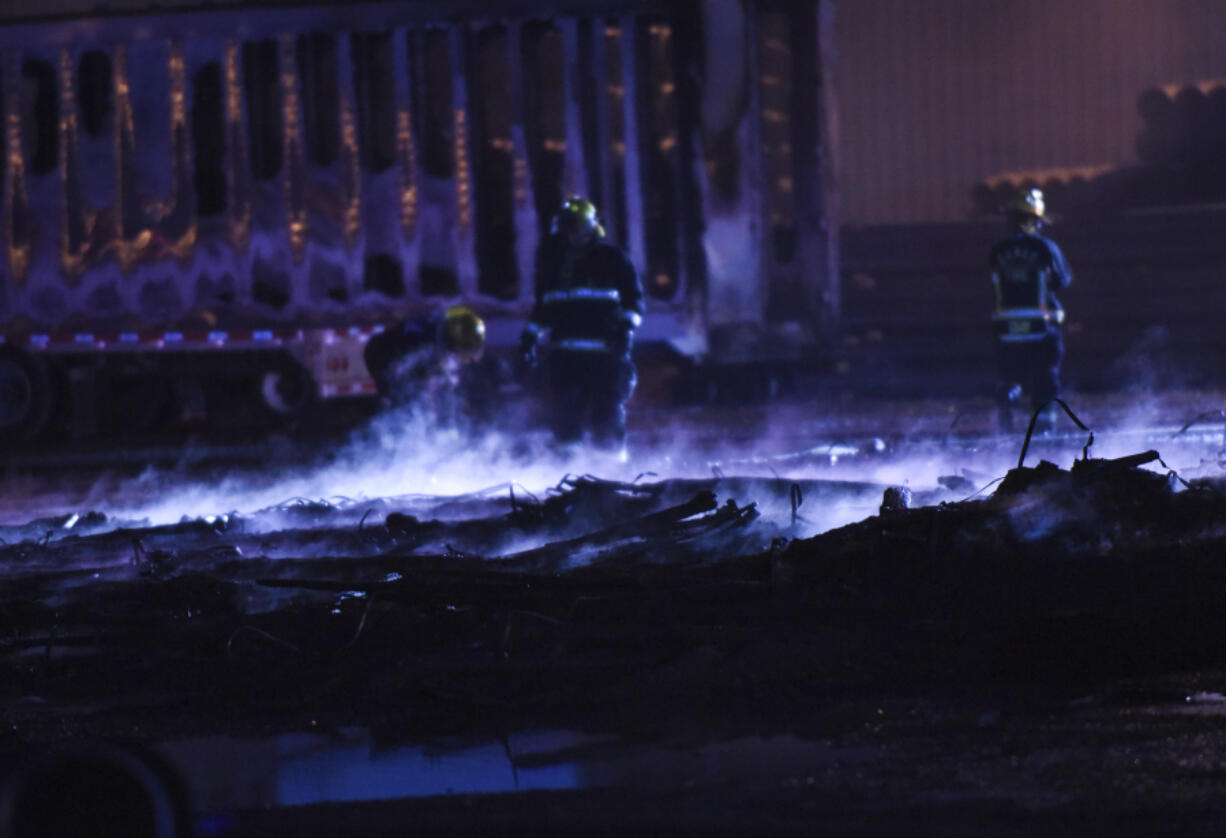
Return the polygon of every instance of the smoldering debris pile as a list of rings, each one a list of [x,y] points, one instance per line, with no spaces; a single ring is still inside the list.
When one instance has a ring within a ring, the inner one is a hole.
[[[789,545],[778,562],[790,584],[823,592],[833,609],[852,612],[870,624],[893,627],[900,654],[961,649],[959,664],[1002,674],[1076,674],[1084,671],[1126,673],[1204,663],[1222,658],[1216,639],[1221,623],[1218,612],[1226,592],[1226,493],[1210,480],[1188,484],[1173,473],[1162,474],[1139,467],[1160,460],[1155,451],[1112,460],[1082,459],[1066,471],[1049,462],[1010,471],[989,499],[896,511]]]
[[[1012,471],[990,497],[950,502],[948,490],[894,494],[879,516],[805,539],[803,512],[850,495],[883,497],[883,485],[745,478],[622,483],[570,477],[542,500],[509,487],[457,498],[400,498],[375,502],[294,500],[250,516],[217,516],[152,528],[93,516],[42,522],[8,533],[0,552],[1,738],[31,742],[85,735],[161,737],[216,730],[236,734],[360,724],[392,740],[547,723],[655,730],[682,718],[716,720],[725,729],[795,726],[813,710],[816,695],[869,682],[1053,672],[1088,666],[1115,671],[1178,666],[1222,657],[1215,644],[1226,581],[1220,559],[1226,498],[1218,489],[1143,470],[1149,454],[1118,460],[1082,460],[1066,471],[1048,463]],[[790,511],[781,522],[759,515],[759,503]]]

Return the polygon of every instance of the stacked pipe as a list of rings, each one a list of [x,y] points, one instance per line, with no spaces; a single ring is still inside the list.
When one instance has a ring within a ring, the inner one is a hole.
[[[1055,169],[1049,177],[1040,172],[1020,177],[999,176],[987,178],[973,186],[971,196],[972,216],[995,216],[1018,189],[1036,187],[1045,191],[1049,205],[1068,213],[1096,208],[1149,207],[1226,202],[1226,161],[1219,152],[1226,143],[1226,80],[1149,88],[1138,95],[1137,110],[1142,126],[1134,141],[1139,164],[1085,175]]]

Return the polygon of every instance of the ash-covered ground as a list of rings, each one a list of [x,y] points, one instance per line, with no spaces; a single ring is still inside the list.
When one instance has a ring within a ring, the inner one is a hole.
[[[1046,437],[994,433],[991,405],[979,402],[793,404],[636,414],[628,458],[554,450],[535,432],[462,437],[431,430],[410,416],[384,416],[330,447],[269,443],[246,465],[192,457],[133,470],[125,457],[91,459],[91,467],[9,468],[0,516],[0,679],[1,825],[46,833],[74,794],[118,823],[141,806],[184,834],[402,834],[408,821],[420,832],[836,834],[1152,834],[1157,827],[1213,835],[1223,816],[1220,715],[1226,712],[1226,655],[1221,650],[1226,506],[1221,393],[1183,392],[1068,400],[1087,432],[1068,419]]]

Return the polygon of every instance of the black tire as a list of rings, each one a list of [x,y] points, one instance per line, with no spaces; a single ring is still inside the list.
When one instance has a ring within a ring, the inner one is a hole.
[[[255,382],[257,399],[265,415],[274,420],[287,421],[298,417],[305,413],[316,400],[316,385],[312,376],[300,365],[291,361],[282,361],[270,365],[258,374]]]
[[[0,439],[7,443],[34,439],[45,430],[51,416],[55,398],[48,365],[43,358],[9,346],[0,346]]]

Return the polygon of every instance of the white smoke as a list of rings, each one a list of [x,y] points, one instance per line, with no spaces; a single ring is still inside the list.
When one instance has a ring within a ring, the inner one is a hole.
[[[875,515],[884,485],[904,485],[917,492],[917,502],[954,501],[990,493],[992,483],[1017,464],[1025,433],[991,434],[996,412],[988,401],[843,404],[826,415],[811,405],[772,405],[748,411],[704,409],[673,412],[664,417],[640,413],[626,460],[588,446],[558,451],[544,430],[508,428],[471,435],[436,427],[421,414],[399,410],[378,415],[333,450],[320,452],[304,467],[300,452],[270,448],[268,460],[258,468],[235,468],[219,476],[196,478],[189,469],[150,468],[134,478],[105,477],[86,490],[48,495],[37,480],[11,484],[0,512],[0,523],[13,526],[41,516],[99,511],[118,521],[139,521],[154,525],[232,513],[247,515],[300,498],[343,506],[387,498],[384,508],[397,508],[396,500],[415,496],[433,499],[487,491],[493,495],[541,498],[566,475],[587,475],[624,482],[742,476],[775,479],[775,489],[715,486],[720,502],[757,503],[764,518],[802,537]],[[1163,400],[1097,396],[1082,409],[1075,394],[1067,399],[1095,435],[1090,457],[1117,457],[1156,447],[1168,466],[1189,477],[1221,473],[1222,419],[1215,414],[1179,433],[1195,412],[1226,403],[1218,394],[1184,393]],[[1047,459],[1066,469],[1081,455],[1089,436],[1062,415],[1056,435],[1032,439],[1025,465]],[[849,484],[816,494],[810,489],[798,509],[786,485],[789,481],[844,481]]]

